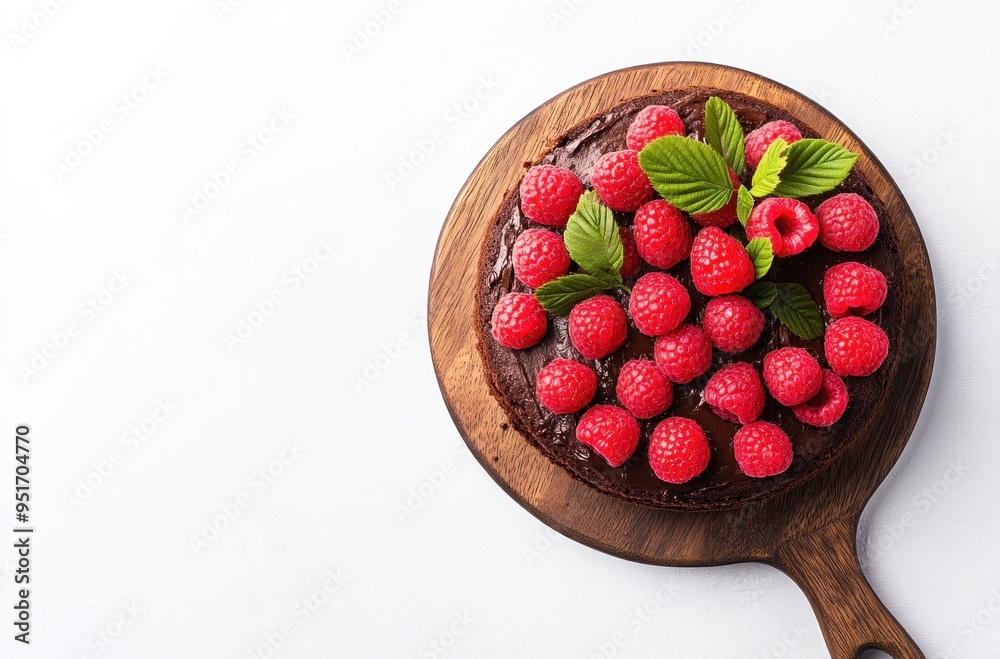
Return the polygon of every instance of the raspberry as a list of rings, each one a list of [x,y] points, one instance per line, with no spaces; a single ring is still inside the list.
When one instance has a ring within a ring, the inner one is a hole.
[[[612,405],[595,405],[584,413],[576,427],[576,437],[582,443],[592,448],[606,460],[611,467],[619,467],[632,455],[637,447],[640,429],[636,419],[623,409]]]
[[[556,358],[543,367],[539,372],[536,379],[536,395],[540,404],[555,414],[570,414],[579,411],[593,399],[597,388],[597,376],[591,368],[574,360],[563,358]]]
[[[819,392],[823,380],[821,367],[816,359],[803,348],[786,347],[772,351],[765,356],[763,362],[763,371],[764,379],[771,394],[780,404],[791,407],[807,401]]]
[[[615,211],[634,212],[653,195],[653,190],[649,179],[639,164],[637,152],[632,150],[605,153],[595,163],[592,173],[592,182],[602,202]]]
[[[508,293],[499,300],[492,314],[492,336],[504,347],[515,349],[524,349],[535,345],[543,338],[547,330],[547,313],[535,297],[531,294],[515,293]]]
[[[616,392],[619,400],[626,409],[639,419],[649,419],[662,413],[671,405],[673,398],[673,387],[669,379],[658,369],[653,361],[640,359],[628,361],[620,370],[617,381]]]
[[[619,231],[621,240],[623,247],[623,263],[620,271],[622,276],[627,279],[634,278],[638,273],[642,265],[642,261],[639,255],[636,242],[632,230],[626,227],[620,227]]]
[[[802,138],[800,131],[792,124],[786,121],[776,120],[765,124],[748,134],[745,141],[745,154],[747,165],[752,168],[756,168],[768,147],[774,140],[780,138],[790,144]]]
[[[654,430],[650,438],[648,457],[651,467],[658,478],[672,484],[682,484],[702,474],[708,466],[711,458],[711,450],[706,434],[696,421],[682,417],[670,417],[659,423]]]
[[[765,394],[763,385],[754,367],[747,363],[733,363],[723,367],[712,376],[704,390],[704,400],[716,415],[726,420],[743,424],[751,423],[759,417],[763,410],[765,402]]]
[[[778,427],[766,421],[758,421],[742,427],[735,435],[733,444],[735,457],[743,473],[752,478],[762,478],[778,475],[786,471],[791,464],[793,457],[793,450],[789,437]]]
[[[513,269],[517,278],[528,287],[536,288],[567,273],[571,263],[570,257],[562,237],[551,231],[539,229],[528,229],[519,236],[514,245],[512,256]]]
[[[740,291],[754,281],[755,275],[754,267],[743,245],[737,240],[716,227],[706,227],[699,232],[694,241],[691,250],[691,268],[692,278],[695,288],[704,295],[716,296]]]
[[[597,295],[577,304],[572,310],[569,317],[568,330],[572,344],[582,356],[588,359],[599,359],[616,350],[623,345],[627,337],[627,319],[622,307],[612,298],[606,295]]]
[[[636,213],[633,225],[638,252],[644,260],[654,266],[665,269],[669,269],[689,256],[693,238],[691,228],[679,210],[662,200],[656,200],[643,205]]]
[[[875,372],[882,364],[887,356],[889,348],[888,338],[881,328],[868,320],[854,316],[849,316],[835,321],[827,328],[824,343],[826,358],[833,371],[842,376],[868,376]]]
[[[833,266],[826,272],[823,282],[823,291],[827,309],[832,317],[839,318],[848,315],[866,315],[880,308],[887,296],[887,282],[885,276],[878,270],[856,262],[845,262]]]
[[[538,223],[551,226],[565,227],[569,218],[575,211],[584,189],[582,184],[572,171],[550,165],[533,166],[523,178],[520,185],[521,208],[525,216]]]
[[[733,184],[733,194],[727,205],[717,210],[699,214],[692,215],[692,220],[702,226],[713,226],[721,228],[725,228],[734,224],[738,219],[736,210],[737,202],[737,191],[740,186],[740,181],[734,171],[730,167],[729,174]]]
[[[635,151],[640,151],[648,144],[656,139],[669,135],[686,135],[686,127],[676,111],[667,106],[659,105],[651,105],[640,111],[636,116],[628,130],[626,140],[628,148]]]
[[[649,336],[659,336],[675,329],[690,312],[691,302],[686,287],[669,274],[658,272],[651,272],[642,276],[634,285],[629,302],[629,313],[640,332]]]
[[[820,226],[819,238],[822,244],[833,251],[859,252],[868,249],[876,240],[879,230],[879,219],[873,207],[862,196],[852,193],[842,193],[829,198],[816,208],[816,213]]]
[[[801,422],[818,427],[827,427],[832,425],[840,419],[846,410],[849,400],[848,390],[840,377],[830,370],[823,370],[823,383],[819,393],[808,401],[792,408],[795,417]]]
[[[761,201],[752,211],[746,226],[746,234],[749,239],[765,237],[770,239],[774,255],[780,257],[786,257],[801,253],[814,243],[819,233],[819,224],[817,219],[805,204],[800,201],[792,199],[772,197]]]
[[[752,347],[759,340],[765,325],[765,315],[748,298],[737,295],[731,295],[711,299],[706,306],[702,321],[702,327],[716,348],[727,353],[739,353]]]
[[[679,384],[684,384],[705,373],[712,364],[712,345],[707,335],[697,326],[685,323],[674,330],[657,338],[654,347],[654,355],[657,366],[672,381]]]

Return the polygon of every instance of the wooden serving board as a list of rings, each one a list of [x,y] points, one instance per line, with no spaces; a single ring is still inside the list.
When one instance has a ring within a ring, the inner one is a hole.
[[[462,436],[485,469],[521,505],[557,531],[594,548],[626,559],[666,566],[709,566],[750,561],[770,564],[786,573],[801,586],[814,608],[833,659],[848,659],[874,647],[900,659],[922,659],[923,653],[876,596],[859,567],[856,552],[857,523],[864,507],[899,457],[918,418],[930,380],[936,340],[935,297],[928,254],[912,213],[888,173],[857,137],[820,106],[801,95],[766,78],[737,69],[702,63],[665,63],[622,70],[587,81],[552,99],[519,122],[490,150],[463,187],[443,226],[431,271],[428,326],[434,364],[443,396]],[[581,483],[548,459],[507,423],[506,415],[488,389],[473,329],[478,256],[492,219],[506,197],[518,184],[526,162],[534,162],[552,147],[551,139],[627,100],[667,90],[694,86],[727,89],[757,97],[798,117],[824,137],[860,154],[855,167],[885,204],[883,230],[894,230],[904,265],[903,281],[892,281],[893,293],[904,296],[904,322],[919,338],[911,345],[899,346],[887,392],[866,429],[846,453],[811,481],[763,502],[724,512],[680,513],[657,510],[619,500]]]

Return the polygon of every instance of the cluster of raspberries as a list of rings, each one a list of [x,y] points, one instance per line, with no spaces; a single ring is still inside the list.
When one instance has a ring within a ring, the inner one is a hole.
[[[589,177],[602,202],[615,211],[634,213],[633,226],[620,228],[625,257],[621,275],[634,282],[626,309],[610,295],[597,295],[575,305],[568,318],[568,335],[574,349],[584,360],[599,360],[621,348],[628,338],[629,320],[640,333],[656,338],[653,359],[633,359],[619,369],[616,389],[618,404],[594,404],[577,420],[576,437],[615,467],[621,466],[638,449],[641,421],[666,413],[673,401],[673,385],[690,383],[710,370],[714,350],[735,355],[755,346],[765,329],[765,314],[740,292],[755,280],[754,267],[743,245],[723,230],[736,222],[736,197],[723,209],[690,217],[699,230],[679,210],[655,196],[650,181],[639,165],[638,151],[653,140],[666,135],[686,135],[686,127],[676,112],[667,106],[649,106],[638,114],[627,133],[627,150],[601,155]],[[717,416],[741,425],[732,442],[738,464],[747,477],[762,478],[782,474],[792,463],[793,447],[787,434],[779,426],[759,419],[765,406],[765,390],[803,423],[824,428],[839,421],[850,399],[842,376],[868,376],[881,367],[890,346],[884,331],[864,317],[878,309],[887,297],[887,279],[876,269],[851,260],[829,268],[822,285],[826,309],[833,322],[826,328],[824,344],[827,369],[806,348],[786,347],[771,351],[764,357],[761,374],[752,364],[738,361],[724,366],[712,375],[703,391],[703,400]],[[746,225],[747,238],[768,237],[778,258],[800,254],[818,239],[825,247],[838,252],[861,252],[874,244],[880,225],[873,207],[859,195],[842,192],[811,209],[799,200],[773,197],[760,201],[753,210]],[[712,450],[703,428],[693,419],[674,416],[658,422],[648,440],[648,458],[656,475],[666,483],[681,484],[701,475],[709,465]],[[550,165],[533,166],[520,183],[521,212],[535,224],[564,229],[585,188],[572,171]],[[541,368],[536,379],[537,402],[555,415],[576,414],[591,404],[599,385],[594,368],[576,359],[556,358]],[[561,235],[550,229],[525,229],[512,248],[512,265],[518,281],[534,289],[569,272],[571,260]],[[504,347],[521,350],[536,345],[547,333],[548,315],[533,294],[511,292],[500,299],[492,315],[492,335]],[[802,138],[797,128],[786,121],[772,121],[747,134],[746,163],[755,168],[770,143],[779,137],[790,143]],[[697,292],[710,297],[699,324],[685,321],[692,307],[689,292],[681,282],[664,271],[689,258],[692,280]],[[741,182],[731,173],[735,191]]]

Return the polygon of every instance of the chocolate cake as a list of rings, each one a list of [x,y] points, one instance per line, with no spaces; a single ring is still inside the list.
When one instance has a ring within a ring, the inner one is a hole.
[[[870,316],[887,334],[891,352],[882,367],[870,377],[845,378],[851,401],[842,418],[828,429],[804,425],[787,409],[769,397],[761,419],[779,425],[791,439],[795,456],[789,469],[776,477],[756,479],[745,476],[736,463],[732,443],[739,424],[721,419],[703,402],[702,393],[711,375],[734,358],[715,351],[710,371],[690,383],[675,385],[673,405],[658,417],[640,421],[640,444],[633,456],[617,469],[575,438],[575,428],[581,414],[554,415],[539,404],[534,393],[537,371],[556,357],[574,358],[594,368],[599,382],[593,403],[617,404],[615,385],[620,367],[632,358],[653,359],[654,339],[639,332],[630,319],[626,345],[601,360],[585,360],[574,350],[568,335],[567,318],[551,316],[546,337],[527,350],[509,350],[491,338],[491,314],[501,296],[513,292],[532,293],[514,275],[510,252],[519,233],[535,225],[522,214],[518,190],[511,191],[493,221],[480,255],[475,320],[479,349],[492,391],[517,430],[548,457],[578,479],[610,495],[651,507],[696,511],[724,509],[759,500],[799,484],[828,465],[847,448],[865,426],[889,380],[902,334],[902,265],[890,223],[883,221],[876,243],[863,252],[847,255],[829,250],[818,242],[802,254],[774,260],[769,279],[802,283],[816,300],[823,300],[823,275],[831,265],[854,259],[882,271],[889,283],[889,295],[880,309]],[[626,148],[626,133],[636,114],[649,105],[668,105],[680,115],[691,137],[703,139],[705,102],[714,95],[729,103],[747,132],[773,120],[795,123],[804,137],[821,137],[808,124],[784,111],[749,96],[716,89],[689,88],[633,99],[558,136],[553,136],[553,148],[536,162],[523,165],[551,164],[574,172],[588,189],[592,165],[602,154]],[[713,452],[708,468],[699,476],[679,486],[658,479],[646,459],[647,440],[654,427],[667,416],[687,416],[702,425]],[[807,348],[825,367],[823,339],[803,340],[767,314],[767,324],[759,341],[737,359],[760,368],[765,353],[786,346]],[[881,218],[885,211],[860,174],[854,170],[833,192],[802,199],[811,209],[831,195],[850,191],[866,198]],[[690,262],[686,260],[666,272],[688,286],[692,306],[686,322],[698,324],[708,299],[691,286]],[[620,226],[631,226],[634,213],[614,213]],[[627,308],[628,294],[620,289],[608,293]],[[749,186],[751,170],[743,173],[743,183]],[[644,263],[640,275],[655,269]],[[826,325],[832,320],[820,304]]]

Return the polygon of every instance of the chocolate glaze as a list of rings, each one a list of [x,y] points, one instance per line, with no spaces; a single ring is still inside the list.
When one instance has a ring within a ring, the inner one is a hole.
[[[833,253],[817,242],[800,256],[776,260],[766,280],[802,283],[822,307],[822,277],[832,264],[855,259],[881,270],[889,281],[889,296],[881,309],[869,317],[889,334],[891,349],[886,363],[870,378],[845,378],[851,400],[844,417],[830,429],[820,429],[800,423],[791,412],[769,397],[762,419],[776,423],[788,433],[795,451],[794,463],[783,475],[766,479],[751,479],[742,474],[734,459],[731,440],[740,426],[717,417],[702,400],[702,391],[710,376],[724,364],[740,361],[752,362],[760,374],[764,354],[778,347],[791,346],[805,347],[826,367],[821,339],[813,341],[799,339],[765,313],[768,323],[759,342],[749,350],[735,357],[715,351],[713,365],[704,376],[686,385],[674,385],[674,403],[663,415],[640,423],[642,429],[638,451],[621,467],[613,468],[574,437],[578,415],[555,416],[537,404],[533,387],[539,369],[555,357],[570,357],[590,364],[598,374],[598,391],[593,402],[618,404],[615,389],[619,367],[632,358],[653,358],[653,339],[640,334],[630,322],[628,342],[621,349],[601,360],[583,360],[569,342],[566,318],[551,317],[549,333],[538,346],[517,352],[498,345],[490,334],[491,311],[500,297],[509,292],[532,292],[515,279],[509,253],[517,236],[532,224],[521,214],[517,190],[509,192],[483,247],[479,268],[476,319],[479,347],[491,388],[517,430],[575,477],[604,492],[648,506],[692,511],[729,508],[763,498],[797,485],[827,465],[849,445],[863,427],[887,384],[902,332],[901,261],[892,231],[880,202],[856,171],[835,190],[825,195],[803,199],[812,209],[826,197],[846,191],[865,196],[882,219],[880,235],[870,250],[856,254]],[[811,128],[793,116],[756,99],[726,91],[699,88],[672,91],[632,100],[571,130],[539,161],[573,170],[589,189],[592,165],[601,154],[626,148],[625,134],[636,113],[651,103],[669,105],[679,113],[693,136],[702,138],[704,105],[712,94],[724,98],[734,109],[747,132],[770,120],[781,119],[795,123],[806,138],[818,136]],[[647,461],[648,437],[659,421],[672,414],[694,418],[706,431],[714,454],[707,471],[685,485],[671,485],[657,479]],[[688,259],[668,272],[688,286],[693,306],[686,322],[699,323],[707,299],[692,287]],[[634,213],[615,213],[620,225],[631,226]],[[627,309],[627,294],[617,290],[611,294]],[[654,269],[645,264],[640,274]]]

